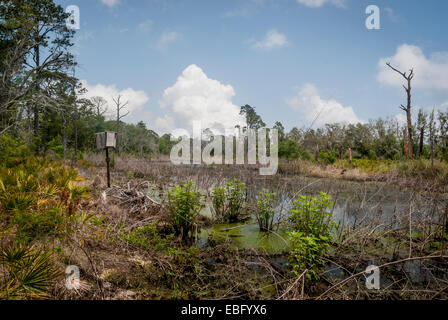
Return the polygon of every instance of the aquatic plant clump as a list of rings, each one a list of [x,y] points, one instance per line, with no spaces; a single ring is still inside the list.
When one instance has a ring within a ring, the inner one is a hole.
[[[325,264],[323,259],[327,254],[332,238],[331,234],[336,224],[331,219],[332,213],[327,210],[334,205],[329,195],[323,193],[316,197],[306,196],[301,196],[293,202],[293,206],[290,211],[290,222],[292,231],[288,232],[288,236],[290,243],[291,251],[289,256],[289,260],[293,271],[296,275],[300,275],[306,270],[308,279],[319,279],[318,272],[322,270]]]
[[[192,232],[196,224],[196,219],[200,212],[201,206],[201,199],[202,195],[201,192],[195,189],[195,185],[193,181],[190,181],[183,185],[177,186],[168,192],[168,210],[173,221],[176,234],[181,236],[184,241],[192,237]]]
[[[218,222],[225,223],[230,223],[237,222],[240,216],[243,212],[245,208],[246,194],[246,187],[245,183],[241,183],[237,178],[229,182],[223,187],[214,188],[212,194],[212,201],[215,217]]]
[[[259,225],[260,230],[265,231],[269,231],[273,230],[274,224],[275,210],[275,206],[277,195],[274,193],[269,193],[264,187],[259,193],[256,210],[256,218]]]

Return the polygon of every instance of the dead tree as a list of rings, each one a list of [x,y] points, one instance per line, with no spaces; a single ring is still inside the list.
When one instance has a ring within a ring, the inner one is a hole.
[[[124,102],[123,104],[121,100],[122,96],[120,95],[116,98],[118,99],[113,99],[114,102],[116,106],[116,120],[117,140],[116,149],[118,154],[120,154],[121,150],[120,146],[121,138],[120,125],[121,119],[127,116],[130,112],[128,111],[124,114],[122,116],[121,111],[128,105],[129,101]]]
[[[402,72],[393,67],[390,63],[386,63],[386,65],[399,74],[404,77],[407,82],[407,86],[403,85],[403,87],[407,94],[407,106],[401,105],[400,108],[406,112],[407,120],[407,142],[405,139],[405,144],[408,143],[407,150],[409,159],[413,159],[413,145],[412,128],[412,124],[411,107],[412,109],[411,100],[411,82],[414,77],[414,73],[413,69],[409,69],[409,74],[406,72]]]
[[[91,100],[96,110],[96,115],[99,117],[103,115],[107,112],[107,102],[103,97],[99,96],[94,96],[96,97],[92,97]]]

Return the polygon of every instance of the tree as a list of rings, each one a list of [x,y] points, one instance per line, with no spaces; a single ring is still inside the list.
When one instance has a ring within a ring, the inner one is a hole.
[[[427,116],[420,108],[419,111],[417,121],[417,131],[418,129],[420,135],[419,148],[419,157],[422,157],[424,149],[424,142],[425,132],[427,124]]]
[[[439,132],[440,148],[441,158],[446,161],[448,161],[448,111],[444,112],[440,111],[438,112],[439,128]]]
[[[256,113],[255,108],[250,106],[250,105],[245,104],[247,105],[241,107],[240,114],[241,115],[245,117],[246,121],[246,128],[250,129],[254,129],[256,130],[265,127],[266,125],[262,120],[260,116]]]
[[[106,113],[108,109],[107,106],[107,102],[104,98],[99,96],[95,96],[90,99],[92,102],[95,108],[96,114],[98,117],[102,116]]]
[[[120,124],[121,120],[122,119],[131,113],[128,110],[125,114],[121,114],[122,110],[124,110],[127,105],[128,105],[129,101],[126,101],[124,104],[121,100],[122,96],[118,94],[118,97],[113,99],[114,102],[116,107],[116,122],[117,140],[117,144],[116,149],[118,154],[120,154],[121,150],[120,146],[121,140]]]
[[[401,109],[406,112],[407,120],[407,141],[404,142],[407,143],[407,148],[404,149],[408,151],[407,152],[406,156],[411,159],[413,158],[413,143],[412,128],[412,124],[411,107],[412,109],[411,100],[411,91],[412,89],[411,82],[414,77],[414,73],[413,69],[409,69],[409,74],[406,72],[402,72],[395,68],[389,63],[385,64],[391,68],[391,69],[401,75],[407,81],[407,86],[403,85],[407,95],[407,106],[400,105]]]
[[[435,133],[436,129],[435,126],[435,122],[434,109],[433,109],[429,117],[429,131],[430,147],[431,159],[431,163],[432,169],[434,166],[434,145]]]
[[[53,105],[55,96],[49,95],[55,82],[62,81],[71,81],[68,71],[75,66],[74,58],[69,49],[72,45],[72,39],[74,32],[66,28],[66,19],[68,15],[61,6],[57,5],[51,0],[9,0],[0,2],[0,15],[1,51],[2,63],[0,63],[1,81],[0,85],[2,93],[0,100],[0,111],[17,111],[21,105],[32,105],[33,123],[33,132],[36,144],[36,152],[39,152],[40,128],[40,122],[43,121],[42,136],[44,143],[47,136],[47,121],[50,117],[46,116],[40,117],[41,112],[46,113],[48,107]]]
[[[281,122],[277,121],[274,126],[273,129],[277,129],[278,131],[279,139],[282,140],[285,138],[285,129]]]

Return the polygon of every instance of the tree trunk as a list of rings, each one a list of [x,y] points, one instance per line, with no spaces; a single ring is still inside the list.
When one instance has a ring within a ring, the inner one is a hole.
[[[405,108],[402,104],[400,108],[406,112],[407,120],[407,138],[404,142],[405,145],[407,145],[406,148],[407,149],[405,153],[409,159],[413,159],[413,148],[412,125],[412,121],[411,110],[412,106],[411,99],[411,91],[412,89],[411,82],[415,75],[413,69],[411,69],[409,74],[406,72],[402,72],[395,68],[389,63],[386,63],[386,65],[396,72],[400,74],[407,82],[407,86],[403,85],[407,95],[407,105]]]
[[[419,156],[421,157],[423,156],[424,146],[424,133],[425,129],[422,125],[420,132],[420,137],[419,152]]]
[[[431,132],[430,140],[430,144],[431,160],[431,166],[433,169],[434,165],[434,140],[433,135]]]
[[[408,155],[409,159],[412,159],[413,157],[413,147],[412,128],[412,124],[410,107],[409,106],[407,113],[407,124],[408,130],[407,134],[408,138]]]
[[[118,112],[117,119],[117,137],[116,146],[117,154],[120,154],[121,150],[120,145],[121,141],[120,126],[119,114]]]
[[[41,147],[44,153],[45,152],[46,152],[48,136],[48,114],[46,106],[41,108],[41,112],[43,115],[42,132],[42,136]]]
[[[64,162],[66,159],[67,141],[67,137],[66,122],[66,115],[64,110],[62,113],[62,121],[63,139],[63,156]]]
[[[38,101],[35,101],[34,108],[34,132],[35,142],[34,140],[36,151],[35,149],[36,154],[39,154],[40,145],[39,140],[39,108]],[[36,62],[36,73],[35,86],[36,94],[38,95],[40,90],[39,75],[40,69],[39,71],[40,65],[40,49],[38,44],[34,47]]]
[[[403,134],[403,150],[404,156],[407,160],[409,158],[408,147],[409,146],[408,143],[407,130],[405,127]]]
[[[78,112],[77,107],[75,104],[74,126],[75,142],[74,140],[75,152],[75,158],[77,158],[78,154]]]

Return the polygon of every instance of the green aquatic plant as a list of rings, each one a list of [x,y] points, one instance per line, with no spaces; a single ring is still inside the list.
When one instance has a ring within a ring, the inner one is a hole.
[[[183,240],[187,240],[193,236],[192,234],[193,230],[197,223],[197,216],[199,215],[201,207],[201,198],[202,194],[196,189],[193,181],[190,181],[184,185],[176,186],[168,192],[168,205],[167,207],[173,221],[176,234],[181,236]]]
[[[237,179],[233,180],[228,182],[222,187],[214,188],[212,194],[212,201],[215,217],[218,222],[225,223],[229,223],[238,222],[240,214],[244,211],[245,207],[246,189],[246,185]]]
[[[324,193],[320,193],[318,197],[305,196],[301,196],[294,202],[290,212],[289,218],[292,231],[288,232],[288,236],[291,250],[289,257],[289,261],[293,271],[297,275],[302,274],[303,270],[308,270],[307,275],[308,279],[319,279],[318,273],[323,269],[325,263],[323,258],[327,255],[332,239],[332,232],[335,227],[335,222],[331,220],[332,214],[329,210],[334,204],[330,196]]]
[[[255,209],[256,217],[261,231],[272,231],[274,222],[275,210],[275,205],[277,197],[276,193],[269,193],[264,187],[259,193],[256,210]]]

